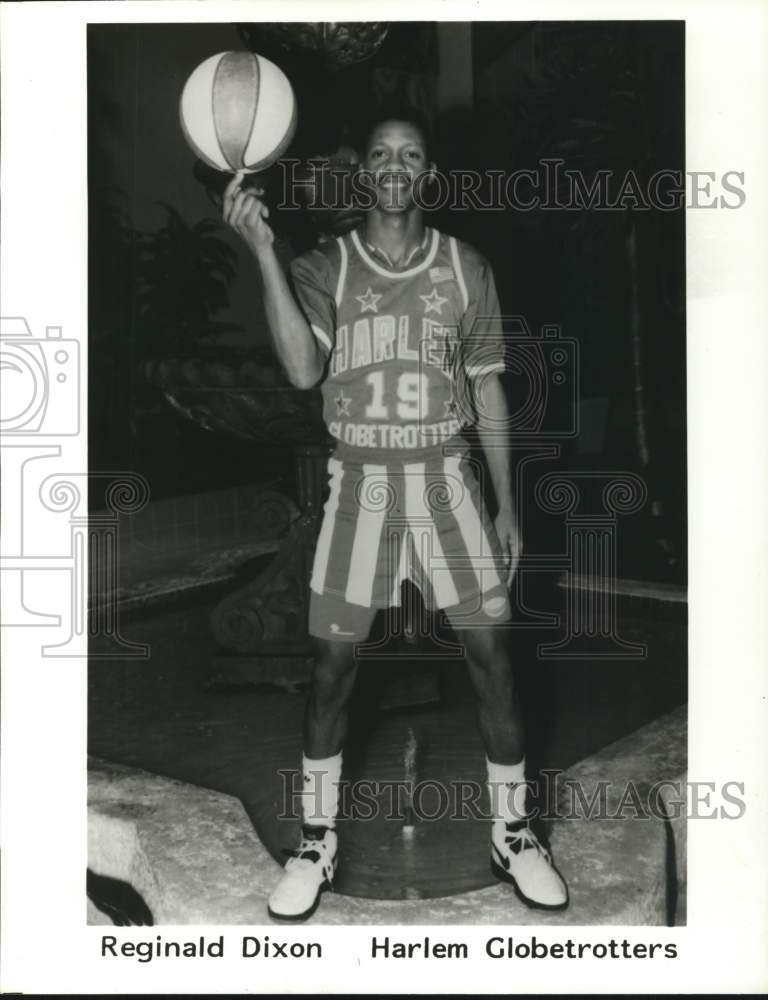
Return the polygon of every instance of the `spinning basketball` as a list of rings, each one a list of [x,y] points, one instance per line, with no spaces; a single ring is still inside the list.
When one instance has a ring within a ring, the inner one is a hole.
[[[234,172],[254,172],[266,169],[284,154],[293,136],[296,125],[296,101],[290,82],[278,67],[264,57],[248,52],[223,52],[208,58],[195,69],[186,82],[180,101],[180,123],[187,142],[198,157],[215,169]]]

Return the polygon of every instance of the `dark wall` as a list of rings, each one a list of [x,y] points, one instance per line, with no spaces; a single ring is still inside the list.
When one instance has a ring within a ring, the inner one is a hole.
[[[166,220],[161,202],[172,203],[190,225],[204,218],[217,218],[217,211],[193,173],[195,158],[184,139],[179,126],[178,103],[185,81],[199,63],[216,52],[242,48],[242,43],[233,24],[186,25],[90,25],[88,41],[89,70],[88,75],[90,118],[89,196],[98,200],[108,188],[117,188],[125,192],[131,223],[140,230],[154,230]],[[242,342],[262,341],[266,335],[252,263],[239,240],[222,227],[221,235],[238,254],[237,273],[230,287],[230,305],[221,311],[221,319],[229,319],[243,327]]]
[[[196,343],[170,322],[154,326],[139,314],[140,235],[157,231],[168,219],[163,203],[170,204],[190,230],[204,220],[218,221],[218,211],[193,173],[195,159],[179,128],[178,103],[186,78],[203,59],[217,52],[243,47],[234,26],[225,24],[181,25],[138,25],[89,25],[88,54],[90,286],[89,291],[90,371],[90,451],[92,467],[129,469],[147,476],[153,496],[195,492],[260,478],[261,456],[250,445],[214,436],[180,420],[144,376],[145,359],[166,354],[173,343],[173,354],[196,354]],[[254,266],[240,240],[222,224],[216,234],[234,253],[234,276],[215,318],[232,329],[221,341],[241,347],[266,344],[267,335]],[[179,281],[179,273],[168,273],[167,286]]]
[[[299,100],[300,125],[291,155],[309,155],[333,150],[345,130],[395,91],[435,118],[439,167],[508,170],[536,167],[543,158],[557,158],[589,179],[597,169],[609,169],[617,179],[634,170],[642,185],[657,168],[684,170],[684,26],[675,22],[478,23],[473,26],[475,92],[472,112],[436,115],[437,49],[435,24],[394,24],[385,43],[373,58],[341,72],[329,72],[310,58],[282,53],[254,34],[258,50],[279,62],[290,76]],[[264,463],[279,471],[281,459],[252,446],[205,433],[178,419],[142,376],[142,361],[156,349],[167,354],[166,331],[149,328],[137,313],[137,257],[124,234],[155,231],[168,219],[162,201],[172,205],[188,229],[219,214],[193,169],[195,161],[178,128],[178,101],[186,77],[207,55],[244,46],[236,25],[91,25],[89,31],[89,129],[91,413],[91,462],[103,468],[127,467],[147,475],[155,495],[212,488],[255,479]],[[541,323],[555,323],[579,343],[581,393],[606,405],[592,451],[565,443],[564,462],[637,471],[648,481],[652,499],[661,501],[678,550],[683,546],[685,519],[685,208],[672,212],[624,210],[611,212],[518,211],[508,207],[501,211],[439,211],[429,221],[472,242],[491,259],[504,310],[524,315],[534,333]],[[243,349],[267,345],[267,336],[253,263],[237,238],[221,225],[215,235],[232,251],[233,280],[215,310],[219,346]],[[649,464],[638,454],[637,374],[644,385]],[[307,234],[294,218],[274,218],[288,256]],[[177,352],[198,352],[199,345],[190,337],[174,344]],[[636,347],[641,346],[643,371],[638,374]]]

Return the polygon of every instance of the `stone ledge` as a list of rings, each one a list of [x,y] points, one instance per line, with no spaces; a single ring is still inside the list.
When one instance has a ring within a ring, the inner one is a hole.
[[[687,588],[679,584],[618,578],[611,579],[603,578],[596,579],[577,574],[565,573],[557,580],[557,587],[563,591],[573,591],[590,592],[604,596],[612,595],[620,613],[630,615],[650,615],[654,618],[679,622],[687,620],[688,608]]]
[[[159,924],[244,925],[267,924],[266,897],[279,876],[279,866],[261,844],[240,802],[230,796],[100,760],[91,760],[89,770],[89,865],[95,873],[124,880],[141,894]],[[318,924],[425,925],[431,924],[552,925],[664,925],[668,922],[667,823],[659,818],[639,820],[584,819],[555,821],[551,833],[553,852],[570,888],[571,904],[565,913],[548,914],[528,910],[503,886],[432,900],[383,901],[328,894],[311,922]],[[684,708],[638,730],[573,768],[567,776],[583,783],[588,792],[599,780],[620,784],[632,778],[640,789],[660,779],[677,780],[683,773]],[[678,873],[684,872],[684,818],[674,832],[678,853]],[[109,919],[91,907],[88,921],[110,923]]]
[[[561,589],[598,590],[602,593],[610,593],[619,596],[633,597],[642,599],[680,604],[687,604],[687,589],[679,584],[618,578],[611,579],[600,578],[598,587],[595,579],[584,575],[567,573],[558,580],[557,584]]]
[[[124,613],[148,609],[157,610],[177,602],[196,598],[233,582],[242,566],[255,559],[276,553],[284,542],[291,525],[300,514],[282,479],[271,477],[263,481],[217,491],[154,500],[135,513],[122,513],[113,525],[118,545],[116,579],[99,576],[89,589],[89,606],[93,608],[111,602]]]
[[[240,802],[231,796],[130,768],[91,758],[88,779],[88,865],[94,873],[127,881],[143,898],[153,915],[155,924],[199,924],[208,925],[267,922],[265,899],[280,869],[261,844]],[[99,914],[102,923],[112,923],[107,917]]]
[[[642,798],[652,785],[661,782],[685,783],[687,776],[687,705],[682,705],[673,711],[610,745],[571,768],[566,776],[581,782],[586,787],[594,786],[598,781],[609,781],[614,789],[624,788],[631,779]],[[676,801],[675,791],[669,787],[661,790],[660,798],[669,818],[666,822],[673,841],[676,888],[675,924],[685,924],[686,915],[687,865],[687,822],[684,808],[680,810]],[[615,794],[608,798],[616,799]]]

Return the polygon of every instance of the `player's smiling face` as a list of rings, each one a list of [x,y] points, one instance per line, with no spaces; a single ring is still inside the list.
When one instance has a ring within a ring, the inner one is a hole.
[[[391,120],[379,123],[371,134],[364,156],[362,167],[373,175],[376,187],[378,209],[390,212],[405,211],[413,205],[413,186],[415,178],[433,166],[428,161],[424,136],[417,126],[406,121]]]

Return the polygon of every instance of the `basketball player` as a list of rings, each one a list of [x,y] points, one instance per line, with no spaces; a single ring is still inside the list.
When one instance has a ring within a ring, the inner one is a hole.
[[[322,387],[325,421],[337,444],[329,463],[330,491],[317,544],[311,581],[310,628],[318,650],[304,724],[302,840],[268,901],[271,918],[299,921],[313,914],[323,890],[331,886],[337,859],[336,823],[348,703],[357,671],[353,647],[367,638],[377,609],[399,604],[401,582],[408,577],[419,586],[428,606],[442,608],[464,644],[468,670],[476,692],[479,724],[486,751],[491,810],[491,867],[497,878],[512,885],[520,899],[531,907],[558,911],[568,905],[567,887],[527,822],[524,750],[520,708],[513,680],[507,628],[494,628],[510,618],[508,588],[522,549],[512,498],[509,448],[499,436],[508,410],[499,374],[504,366],[498,299],[488,261],[468,245],[426,226],[417,196],[418,186],[434,174],[425,129],[410,114],[378,121],[369,133],[361,162],[374,201],[359,228],[296,258],[291,265],[292,288],[276,257],[267,208],[254,191],[242,191],[236,179],[226,188],[223,218],[241,235],[256,258],[263,282],[265,309],[276,352],[292,384],[300,388]],[[495,524],[488,518],[461,431],[470,422],[476,423],[497,499]]]

